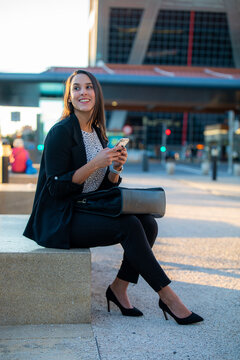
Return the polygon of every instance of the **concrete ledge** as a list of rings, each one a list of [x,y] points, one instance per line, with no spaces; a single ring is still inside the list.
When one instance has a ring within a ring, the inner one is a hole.
[[[38,172],[37,174],[29,175],[25,174],[21,174],[9,172],[9,183],[16,184],[37,184],[38,176]]]
[[[32,241],[25,238],[21,235],[27,220],[28,216],[18,215],[0,215],[0,286],[1,290],[0,305],[0,325],[49,324],[68,324],[87,323],[91,322],[91,255],[89,249],[78,249],[70,250],[48,249],[40,247]]]
[[[33,201],[35,195],[36,185],[30,183],[28,184],[0,184],[0,194],[1,198],[0,205],[0,214],[30,214],[32,210]]]

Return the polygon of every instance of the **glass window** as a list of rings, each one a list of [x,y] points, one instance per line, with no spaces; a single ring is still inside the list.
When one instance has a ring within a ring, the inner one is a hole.
[[[127,63],[128,61],[131,50],[138,28],[140,21],[142,15],[143,9],[119,8],[111,8],[110,13],[109,35],[108,58],[108,63]]]
[[[155,24],[154,29],[147,51],[143,64],[187,65],[189,40],[190,16],[190,11],[178,11],[160,10]],[[194,12],[194,19],[193,44],[191,63],[192,66],[234,67],[232,49],[226,13],[204,12]]]
[[[194,66],[204,66],[227,67],[234,67],[234,63],[233,59],[231,42],[229,32],[227,17],[225,13],[219,13],[195,12],[194,21],[194,39],[193,43],[192,64]]]
[[[155,24],[154,29],[147,51],[144,61],[144,64],[158,64],[181,65],[185,65],[187,62],[188,40],[189,26],[190,12],[186,11],[176,11],[160,10]]]

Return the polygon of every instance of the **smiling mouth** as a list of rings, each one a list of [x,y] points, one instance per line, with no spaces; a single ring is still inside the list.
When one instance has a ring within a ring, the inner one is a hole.
[[[84,103],[86,103],[90,101],[89,99],[80,99],[79,102]]]

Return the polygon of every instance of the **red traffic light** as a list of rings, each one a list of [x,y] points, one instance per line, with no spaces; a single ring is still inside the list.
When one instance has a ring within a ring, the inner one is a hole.
[[[165,133],[168,137],[171,133],[171,130],[170,129],[166,129]]]

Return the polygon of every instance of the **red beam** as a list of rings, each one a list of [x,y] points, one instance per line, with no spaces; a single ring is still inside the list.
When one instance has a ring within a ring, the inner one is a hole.
[[[189,30],[188,47],[187,64],[189,66],[193,65],[192,64],[192,56],[193,44],[194,32],[194,28],[195,12],[193,11],[191,11],[190,16]]]
[[[188,117],[188,112],[184,112],[183,116],[183,120],[182,135],[182,145],[183,147],[186,143],[187,139],[187,133]]]

